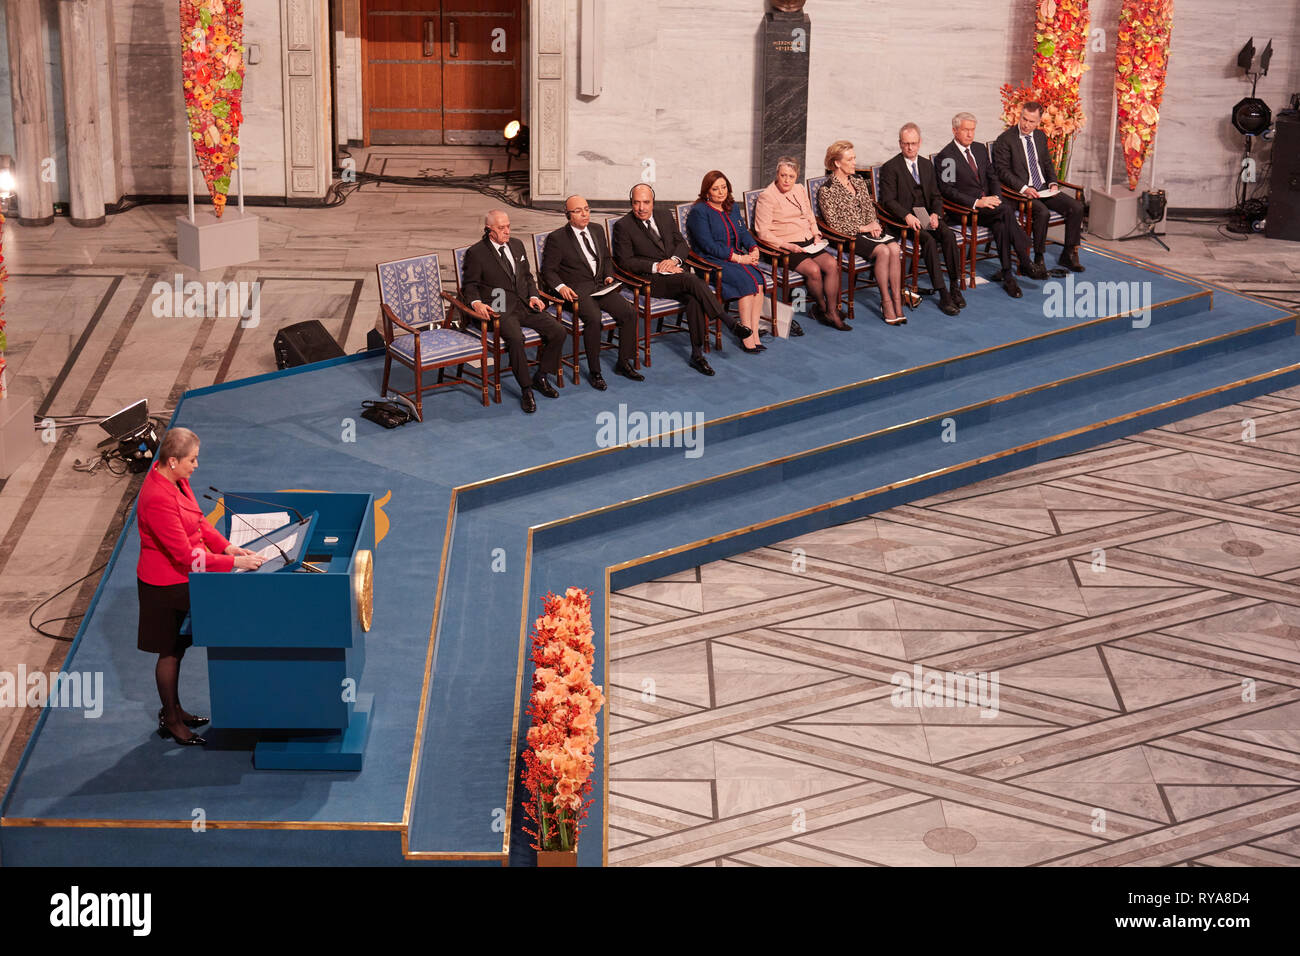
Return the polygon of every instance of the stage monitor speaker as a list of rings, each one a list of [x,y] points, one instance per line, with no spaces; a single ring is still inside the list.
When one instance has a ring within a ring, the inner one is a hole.
[[[274,341],[274,349],[277,368],[283,369],[345,356],[344,351],[325,329],[319,320],[309,320],[285,327],[278,332]]]
[[[1272,149],[1272,165],[1269,200],[1264,232],[1266,237],[1300,242],[1300,113],[1285,111],[1277,115]]]

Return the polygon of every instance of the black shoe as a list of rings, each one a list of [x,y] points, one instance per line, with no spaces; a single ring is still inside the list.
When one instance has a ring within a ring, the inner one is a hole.
[[[531,388],[524,388],[521,394],[521,407],[524,412],[530,414],[535,412],[537,407],[535,399]]]
[[[615,365],[614,370],[615,374],[620,375],[634,381],[644,381],[645,377],[629,364],[620,363]]]
[[[174,735],[169,729],[161,725],[158,729],[158,734],[163,740],[172,739],[178,744],[184,746],[193,746],[206,744],[206,739],[196,734],[192,734],[187,738],[181,738]]]
[[[1058,260],[1060,266],[1075,272],[1082,272],[1086,270],[1079,261],[1077,253],[1077,246],[1063,252]]]
[[[204,726],[210,723],[210,718],[202,716],[191,716],[191,717],[183,719],[183,723],[188,727],[192,729]],[[160,708],[158,714],[159,724],[160,728],[164,726],[164,708]]]
[[[1021,263],[1017,271],[1020,275],[1037,280],[1047,279],[1048,275],[1046,268],[1041,262],[1033,262],[1031,263]]]
[[[954,304],[960,309],[966,308],[966,301],[963,296],[957,285],[950,286],[949,294]]]
[[[730,330],[737,338],[741,342],[746,339],[752,334],[752,330],[737,321]]]
[[[707,361],[703,356],[692,356],[689,361],[690,367],[707,376],[713,376],[715,373]]]
[[[590,385],[595,389],[599,391],[605,391],[608,387],[606,382],[601,373],[597,372],[593,373],[589,371],[588,380]]]
[[[940,290],[939,308],[945,315],[952,316],[958,315],[960,311],[953,301],[949,293],[944,290]]]
[[[797,321],[792,319],[790,326],[789,335],[792,337],[799,337],[805,335],[804,331]]]
[[[548,382],[544,375],[535,377],[532,387],[545,396],[552,399],[557,398],[559,394],[556,388]]]
[[[1023,294],[1013,274],[1007,274],[1002,281],[1002,286],[1009,296],[1013,298],[1021,298]]]

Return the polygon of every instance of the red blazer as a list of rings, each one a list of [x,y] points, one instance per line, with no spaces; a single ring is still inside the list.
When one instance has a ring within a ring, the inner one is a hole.
[[[230,543],[209,524],[198,505],[187,480],[181,478],[176,485],[151,468],[146,477],[137,501],[136,519],[141,539],[141,550],[137,568],[137,577],[148,584],[159,586],[186,583],[196,561],[195,548],[204,553],[202,570],[225,572],[234,570],[234,557],[223,553]]]

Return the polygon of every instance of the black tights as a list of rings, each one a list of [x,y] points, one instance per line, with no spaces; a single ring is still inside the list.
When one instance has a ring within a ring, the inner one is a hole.
[[[180,664],[186,650],[182,648],[172,654],[159,654],[155,670],[155,677],[160,700],[163,708],[163,722],[175,734],[183,739],[192,736],[183,723],[185,719],[193,716],[182,709],[179,702],[178,689]]]
[[[827,316],[834,315],[836,311],[836,303],[828,299],[832,289],[838,294],[840,283],[839,265],[833,256],[824,253],[801,262],[795,269],[804,277],[810,300],[819,305]]]

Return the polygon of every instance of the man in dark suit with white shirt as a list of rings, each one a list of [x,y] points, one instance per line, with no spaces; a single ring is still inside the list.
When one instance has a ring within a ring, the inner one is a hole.
[[[558,390],[546,379],[547,373],[557,375],[566,335],[565,327],[548,312],[531,273],[522,242],[511,238],[509,217],[502,209],[487,212],[483,239],[465,251],[462,273],[462,297],[484,321],[490,321],[493,311],[499,315],[501,335],[506,341],[512,370],[521,390],[521,406],[526,413],[536,412],[534,389],[551,398],[558,398]],[[522,327],[534,329],[542,339],[538,370],[530,380]]]
[[[1039,127],[1042,116],[1042,104],[1030,101],[1022,105],[1019,123],[1006,129],[993,144],[993,160],[999,179],[1004,186],[1025,196],[1032,204],[1033,248],[1035,263],[1043,263],[1050,209],[1065,217],[1064,246],[1059,259],[1060,265],[1078,273],[1085,270],[1077,258],[1082,229],[1083,206],[1076,198],[1059,191],[1058,181],[1050,157],[1046,135]]]
[[[1004,290],[1014,299],[1023,296],[1011,267],[1011,258],[1013,249],[1018,262],[1020,274],[1037,279],[1047,278],[1046,268],[1032,262],[1028,237],[1016,219],[1012,205],[1003,202],[991,158],[985,145],[974,141],[976,121],[972,114],[963,112],[953,118],[953,140],[936,155],[935,162],[941,192],[950,202],[974,208],[980,223],[992,231],[999,252]]]
[[[603,230],[598,226],[590,225],[590,207],[583,196],[574,195],[566,199],[565,211],[569,226],[551,232],[546,238],[540,273],[543,286],[573,305],[577,318],[581,321],[588,366],[588,382],[599,391],[608,387],[602,375],[599,358],[601,347],[602,309],[617,322],[618,354],[614,372],[637,382],[645,379],[635,368],[637,337],[637,316],[632,304],[616,290],[598,296],[594,295],[600,288],[614,284],[613,265]]]
[[[921,251],[932,283],[939,293],[939,307],[946,315],[955,316],[966,304],[960,289],[960,265],[957,242],[944,214],[940,189],[932,163],[919,155],[921,136],[919,128],[915,123],[906,123],[899,131],[900,153],[885,163],[879,172],[879,204],[894,218],[919,231]],[[948,288],[944,285],[938,262],[940,246],[948,273]],[[919,218],[913,209],[920,209],[926,214]]]
[[[706,376],[715,374],[701,351],[707,336],[709,322],[719,318],[742,340],[752,334],[747,327],[732,321],[708,283],[687,269],[685,265],[690,253],[689,247],[668,213],[654,209],[654,191],[648,184],[642,183],[633,187],[629,194],[631,211],[615,223],[613,231],[614,254],[619,267],[631,274],[649,280],[652,297],[675,299],[684,305],[691,345],[690,366]]]

